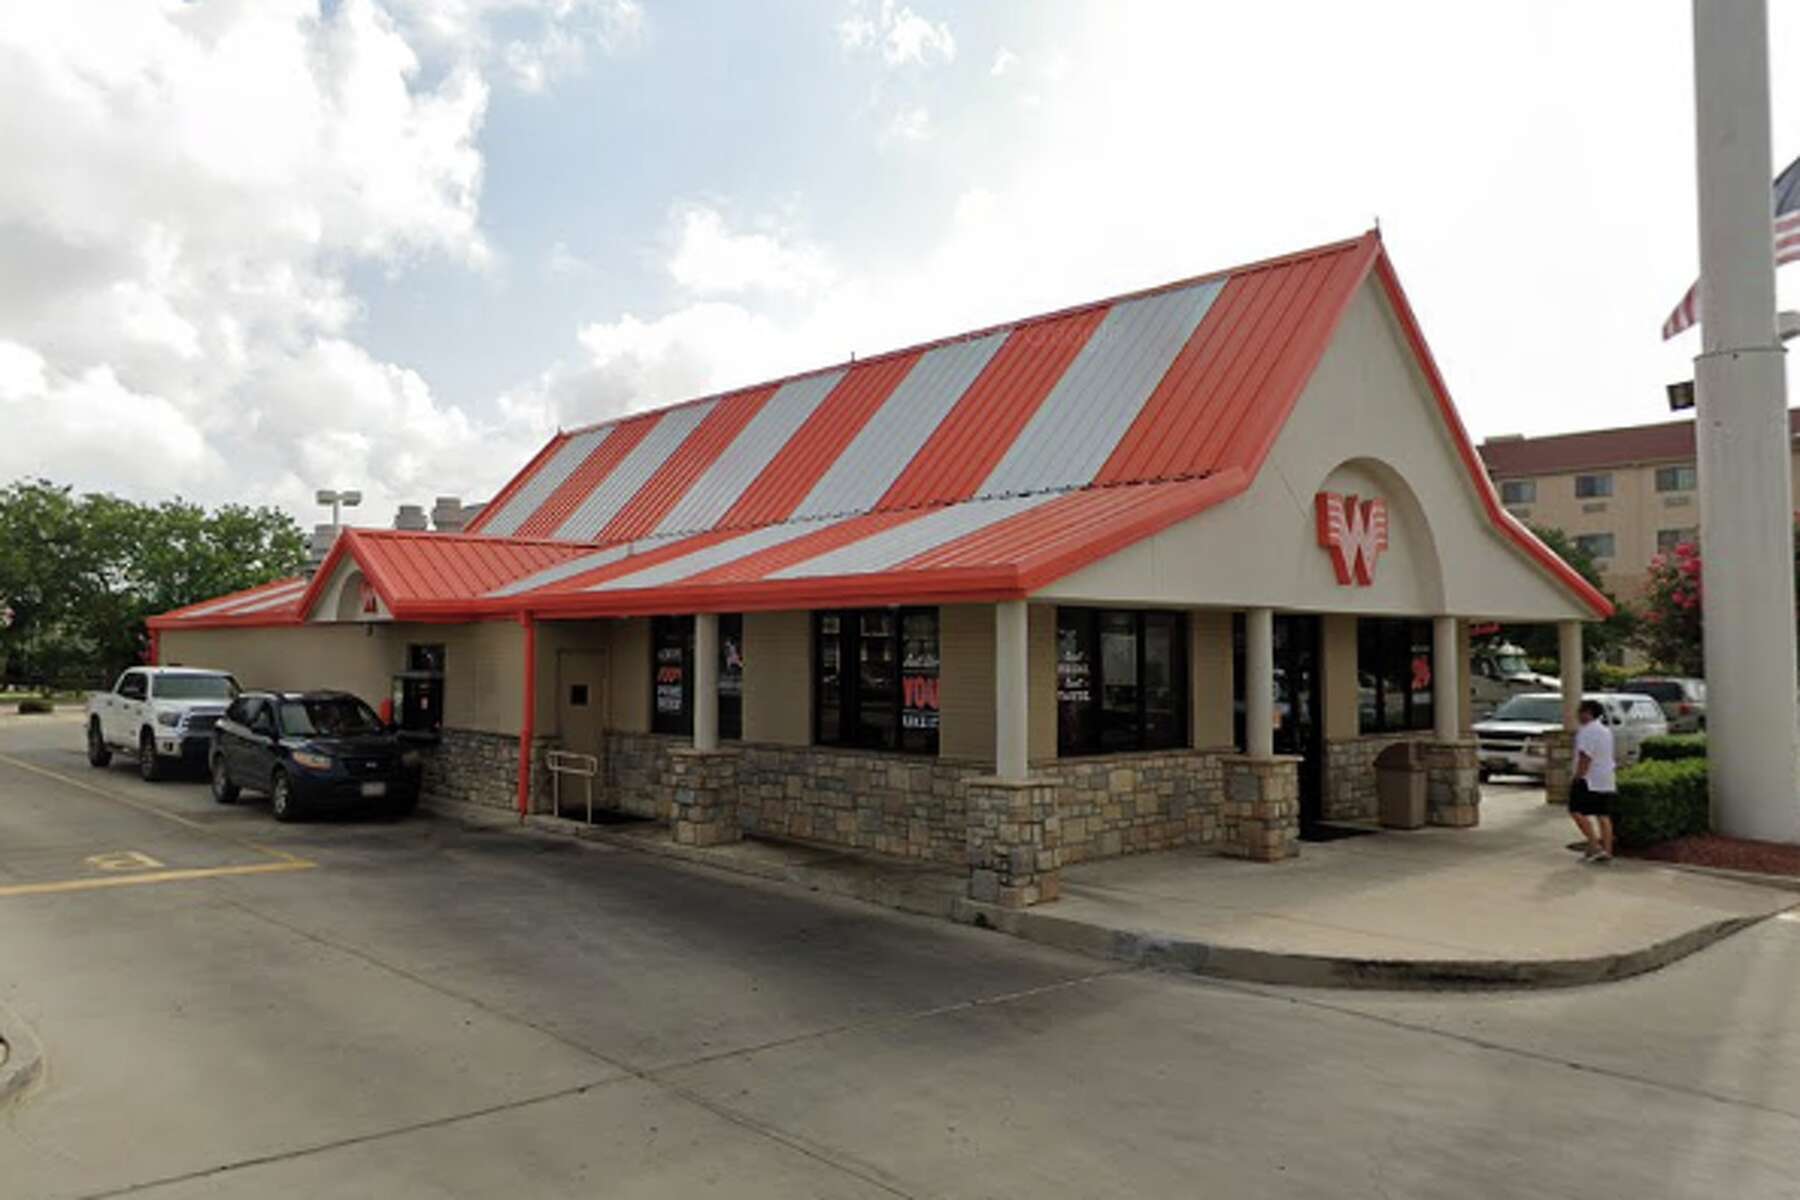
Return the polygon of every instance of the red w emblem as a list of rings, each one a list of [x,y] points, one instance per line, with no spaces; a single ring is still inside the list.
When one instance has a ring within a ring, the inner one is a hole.
[[[1329,551],[1338,582],[1342,585],[1368,586],[1372,584],[1377,557],[1389,546],[1389,522],[1385,501],[1381,499],[1359,500],[1357,496],[1322,492],[1315,497],[1318,543]]]

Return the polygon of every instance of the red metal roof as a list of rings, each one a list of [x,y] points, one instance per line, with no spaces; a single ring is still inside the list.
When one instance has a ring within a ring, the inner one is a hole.
[[[1352,240],[556,436],[462,536],[354,531],[332,553],[355,555],[395,617],[426,619],[519,613],[606,614],[1018,597],[1240,492],[1254,479],[1358,287],[1375,272],[1431,387],[1492,522],[1599,613],[1606,601],[1505,513],[1455,413],[1375,233]]]
[[[1612,428],[1538,437],[1490,439],[1480,444],[1479,453],[1492,475],[1510,478],[1564,473],[1666,462],[1693,462],[1696,456],[1695,425],[1692,418],[1649,425]],[[1789,411],[1790,439],[1800,438],[1800,408]]]

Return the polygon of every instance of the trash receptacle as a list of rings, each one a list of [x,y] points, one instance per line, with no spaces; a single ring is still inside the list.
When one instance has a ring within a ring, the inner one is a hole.
[[[1390,828],[1421,829],[1426,823],[1426,776],[1415,744],[1409,741],[1397,743],[1380,753],[1375,760],[1380,825]]]

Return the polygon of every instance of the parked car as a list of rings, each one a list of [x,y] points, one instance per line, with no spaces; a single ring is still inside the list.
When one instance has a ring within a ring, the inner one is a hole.
[[[185,762],[198,767],[206,762],[214,726],[239,691],[237,681],[226,672],[182,667],[138,667],[123,671],[111,691],[91,693],[86,706],[87,761],[98,769],[109,765],[115,750],[135,754],[141,778],[153,782],[161,778],[170,763]]]
[[[1491,717],[1472,726],[1479,744],[1479,769],[1483,780],[1502,773],[1544,778],[1547,770],[1547,738],[1563,727],[1561,694],[1555,693],[1531,693],[1513,697],[1500,706]],[[1614,731],[1616,759],[1621,766],[1637,762],[1644,739],[1669,733],[1668,724],[1655,700],[1646,695],[1631,693],[1587,693],[1583,699],[1598,701],[1605,710],[1604,720]]]
[[[1471,648],[1470,677],[1472,711],[1477,718],[1485,717],[1512,697],[1529,693],[1560,689],[1560,679],[1533,672],[1523,648],[1509,642],[1487,641],[1477,643]]]
[[[402,815],[416,806],[420,783],[421,754],[409,745],[360,698],[342,691],[280,692],[257,691],[238,696],[215,727],[209,764],[214,798],[221,803],[235,803],[244,788],[267,792],[275,819],[289,822],[312,812],[374,806]]]
[[[1706,724],[1706,685],[1702,679],[1676,677],[1640,677],[1627,681],[1625,690],[1650,696],[1658,702],[1664,713],[1672,733],[1692,733],[1704,731]]]

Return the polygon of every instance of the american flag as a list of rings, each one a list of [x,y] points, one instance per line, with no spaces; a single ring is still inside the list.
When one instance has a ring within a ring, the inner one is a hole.
[[[1800,157],[1784,169],[1774,182],[1774,253],[1777,266],[1800,259]],[[1698,280],[1695,281],[1666,320],[1662,332],[1663,339],[1668,340],[1695,324],[1698,318]]]

